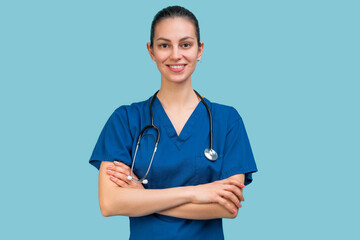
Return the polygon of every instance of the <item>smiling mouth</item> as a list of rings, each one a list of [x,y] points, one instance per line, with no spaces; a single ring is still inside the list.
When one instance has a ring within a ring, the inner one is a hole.
[[[172,70],[174,72],[180,72],[185,69],[186,64],[178,64],[174,65],[167,65],[171,71]]]
[[[186,65],[169,65],[170,68],[178,69],[183,67]]]

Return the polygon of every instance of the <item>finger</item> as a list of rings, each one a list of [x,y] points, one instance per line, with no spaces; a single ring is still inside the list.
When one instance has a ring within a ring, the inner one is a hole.
[[[114,172],[112,176],[113,176],[125,182],[129,183],[131,181],[128,179],[128,175],[123,173],[118,172]]]
[[[114,166],[114,167],[109,170],[111,170],[121,173],[125,174],[130,175],[130,170],[127,169],[123,167],[118,166]]]
[[[121,162],[117,161],[115,161],[113,162],[115,166],[114,166],[113,170],[119,173],[121,173],[127,176],[126,177],[131,175],[131,168],[125,164]],[[135,180],[139,180],[139,178],[134,174],[136,173],[133,173],[133,177]],[[126,182],[128,182],[128,183],[132,182],[137,183],[135,182],[130,180]]]
[[[221,197],[218,197],[217,200],[218,203],[226,208],[230,213],[235,214],[236,212],[236,207],[231,204],[230,202],[225,199]]]
[[[130,169],[125,169],[122,167],[115,167],[114,171],[116,171],[116,173],[123,175],[127,176],[125,177],[128,178],[126,177],[131,176],[131,172]],[[132,175],[133,179],[138,180],[140,179],[135,175],[135,174],[134,172]]]
[[[235,206],[240,207],[241,207],[240,201],[236,195],[233,193],[225,190],[220,193],[220,195],[224,198],[225,198],[233,203]]]
[[[128,181],[127,176],[128,178],[128,175],[121,172],[108,169],[107,171],[106,169],[106,172],[107,174],[119,179],[126,182]]]
[[[127,174],[127,170],[126,172],[122,167],[119,167],[115,166],[114,162],[113,164],[111,164],[107,166],[107,170],[106,172],[111,175],[113,175],[117,172],[118,172],[122,173]]]
[[[114,165],[122,168],[130,171],[130,167],[123,163],[118,161],[114,161],[114,163],[113,161]]]
[[[110,169],[107,169],[106,172],[108,175],[113,176],[117,173],[116,172]]]
[[[131,169],[127,166],[123,164],[119,165],[115,165],[113,169],[115,171],[123,173],[129,175],[131,174]]]
[[[236,195],[239,200],[240,201],[244,201],[242,190],[243,189],[240,189],[237,187],[233,185],[225,185],[225,188],[224,189],[228,191],[230,191]]]
[[[124,173],[119,171],[119,169],[117,169],[113,167],[114,168],[107,169],[106,172],[107,174],[120,180],[125,182],[129,183],[129,181],[127,177],[129,176],[128,174],[124,174]]]
[[[240,200],[241,201],[245,201],[244,197],[242,192],[241,191]]]
[[[113,169],[115,166],[113,162],[111,165],[110,163],[107,167],[107,169]]]
[[[112,176],[110,176],[110,180],[114,182],[116,184],[121,187],[127,187],[128,185],[127,183],[119,179]]]
[[[230,184],[238,187],[242,189],[246,186],[241,182],[237,180],[233,179],[228,179],[230,178],[224,180],[226,180],[225,182],[226,184]]]

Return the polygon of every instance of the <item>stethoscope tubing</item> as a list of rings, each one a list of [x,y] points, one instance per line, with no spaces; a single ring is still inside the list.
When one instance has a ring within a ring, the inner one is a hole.
[[[135,150],[134,156],[132,161],[131,172],[130,176],[128,176],[128,179],[137,182],[142,183],[147,185],[148,181],[146,178],[150,170],[155,154],[156,153],[158,144],[160,140],[160,132],[159,128],[155,125],[154,126],[154,121],[152,107],[154,101],[156,96],[159,91],[159,89],[153,96],[150,102],[149,108],[150,112],[151,124],[144,127],[139,134],[138,138],[137,139],[137,144]],[[146,130],[151,128],[154,128],[157,132],[157,136],[154,148],[150,162],[146,172],[144,176],[138,180],[133,177],[134,166],[138,149],[139,147],[141,138],[143,134]],[[210,134],[210,148],[206,148],[204,151],[205,156],[211,161],[215,161],[217,158],[217,154],[215,150],[213,150],[213,134],[212,115],[209,107],[203,98],[198,92],[194,90],[194,91],[200,99],[201,102],[203,103],[207,110],[209,118]]]
[[[198,96],[206,108],[208,113],[209,118],[210,134],[210,149],[213,149],[213,132],[212,119],[212,115],[210,109],[208,105],[200,94],[195,90],[194,91]]]

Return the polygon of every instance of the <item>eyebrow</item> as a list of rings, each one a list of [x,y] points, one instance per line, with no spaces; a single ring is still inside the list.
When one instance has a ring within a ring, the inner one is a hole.
[[[187,36],[182,38],[181,37],[180,41],[183,41],[187,39],[195,39],[193,37]],[[172,42],[170,40],[162,37],[161,37],[157,39],[156,40],[156,41],[161,40],[169,42]]]

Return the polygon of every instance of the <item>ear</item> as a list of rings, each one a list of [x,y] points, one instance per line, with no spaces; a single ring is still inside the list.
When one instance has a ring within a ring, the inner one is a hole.
[[[147,49],[152,60],[155,61],[155,56],[154,55],[153,48],[151,47],[149,42],[147,42]]]
[[[197,61],[200,61],[202,56],[204,47],[204,43],[202,42],[200,42],[200,46],[198,48],[198,54]]]

